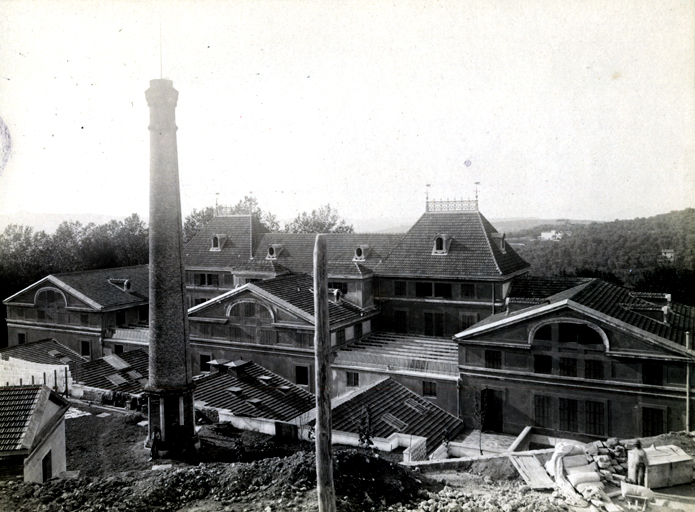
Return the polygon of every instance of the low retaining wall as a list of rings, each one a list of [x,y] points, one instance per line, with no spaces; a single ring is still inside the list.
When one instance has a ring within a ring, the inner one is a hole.
[[[505,459],[505,461],[500,460],[501,463],[508,464],[512,468],[514,467],[509,460],[509,455],[540,455],[542,460],[550,457],[554,451],[554,447],[550,449],[536,450],[521,452],[509,452],[479,456],[422,461],[404,462],[402,464],[411,468],[419,468],[421,472],[426,473],[424,472],[455,470],[468,471],[478,463],[492,461],[498,459]]]

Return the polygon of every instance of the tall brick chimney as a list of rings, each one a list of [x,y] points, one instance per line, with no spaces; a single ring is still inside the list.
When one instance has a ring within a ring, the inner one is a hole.
[[[175,116],[178,93],[169,79],[152,79],[146,97],[150,112],[150,209],[149,232],[149,382],[147,387],[150,440],[154,427],[160,428],[163,449],[175,456],[192,450],[194,434],[193,387],[187,313],[185,305],[185,290],[182,225],[178,168]]]

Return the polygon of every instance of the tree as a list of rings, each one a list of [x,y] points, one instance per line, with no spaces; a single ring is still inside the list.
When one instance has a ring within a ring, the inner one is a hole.
[[[231,207],[220,206],[216,207],[210,206],[204,208],[200,210],[193,209],[191,213],[185,218],[183,228],[184,242],[186,243],[190,240],[209,222],[215,217],[216,209],[226,215],[248,215],[249,211],[269,232],[280,232],[280,226],[275,215],[269,212],[264,212],[258,205],[257,199],[251,196],[246,196],[235,205]]]
[[[183,226],[183,234],[184,242],[186,243],[194,237],[214,216],[215,211],[214,207],[210,206],[199,210],[193,209],[191,213],[185,218]]]
[[[284,231],[290,233],[353,233],[354,229],[352,225],[348,225],[344,220],[339,218],[338,212],[329,205],[331,204],[326,204],[317,210],[313,210],[310,214],[303,212],[296,217],[293,221],[285,224]]]

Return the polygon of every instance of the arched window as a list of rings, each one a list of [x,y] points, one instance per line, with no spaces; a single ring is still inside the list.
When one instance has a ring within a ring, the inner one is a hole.
[[[265,305],[257,301],[248,299],[236,302],[229,307],[227,315],[238,323],[252,324],[257,325],[269,325],[273,323],[273,315],[271,310]]]
[[[214,236],[212,239],[212,248],[219,248],[219,240],[217,236]]]
[[[438,251],[443,251],[444,249],[444,241],[442,237],[437,237],[435,243],[435,250]]]

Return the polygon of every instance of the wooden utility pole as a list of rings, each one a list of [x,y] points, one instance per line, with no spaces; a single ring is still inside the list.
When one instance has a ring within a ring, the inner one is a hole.
[[[331,347],[330,338],[327,279],[327,256],[325,235],[319,234],[316,238],[314,253],[314,299],[315,333],[315,369],[316,391],[316,434],[315,439],[316,449],[317,489],[319,512],[336,512],[335,492],[332,471],[332,436],[330,386],[329,382],[330,366],[330,353]]]

